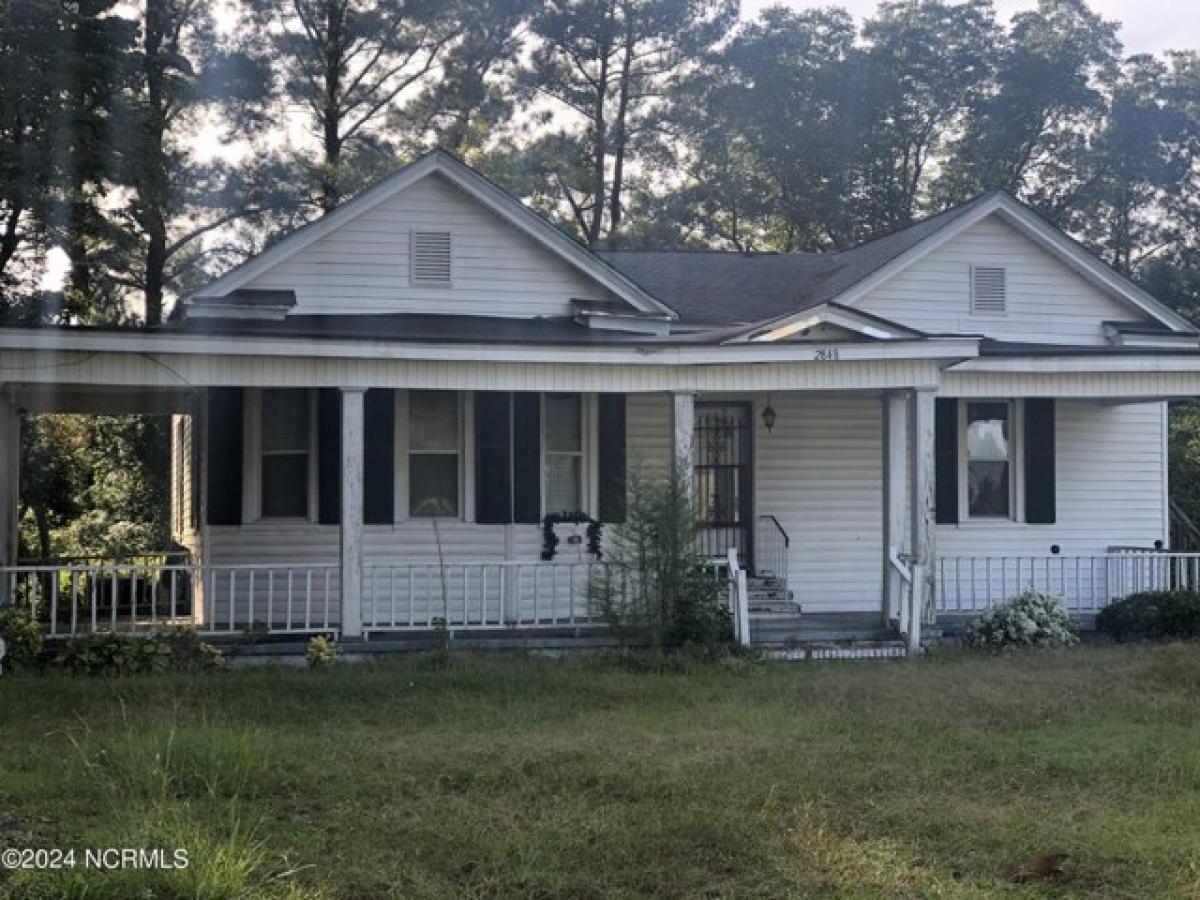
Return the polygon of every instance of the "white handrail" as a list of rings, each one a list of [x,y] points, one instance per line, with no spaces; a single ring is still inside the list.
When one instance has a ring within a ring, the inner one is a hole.
[[[747,577],[745,570],[740,567],[736,548],[729,548],[727,556],[727,562],[729,577],[729,593],[730,609],[733,619],[735,637],[741,646],[750,646],[750,631]]]

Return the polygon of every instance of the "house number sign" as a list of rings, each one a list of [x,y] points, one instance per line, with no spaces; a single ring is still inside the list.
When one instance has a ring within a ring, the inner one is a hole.
[[[814,359],[817,361],[835,361],[839,359],[839,350],[835,347],[820,347],[815,350]]]

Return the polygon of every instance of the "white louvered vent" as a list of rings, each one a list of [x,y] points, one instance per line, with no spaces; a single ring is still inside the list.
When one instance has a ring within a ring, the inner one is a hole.
[[[1004,267],[984,266],[972,266],[971,308],[973,313],[994,314],[1003,314],[1006,310],[1006,271]]]
[[[410,261],[411,283],[415,285],[450,285],[452,281],[452,257],[451,234],[447,232],[413,231],[411,235]]]

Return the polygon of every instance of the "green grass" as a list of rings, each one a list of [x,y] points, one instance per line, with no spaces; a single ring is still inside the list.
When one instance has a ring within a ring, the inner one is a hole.
[[[698,666],[682,671],[637,671],[609,660],[455,657],[445,669],[414,658],[307,672],[290,670],[104,680],[38,677],[0,678],[0,846],[187,848],[190,867],[173,871],[0,873],[0,897],[152,897],[767,897],[1200,896],[1200,645],[1098,648],[1002,657],[943,656],[920,661]],[[1011,878],[1032,856],[1051,851],[1070,853],[1061,879],[1018,884]]]

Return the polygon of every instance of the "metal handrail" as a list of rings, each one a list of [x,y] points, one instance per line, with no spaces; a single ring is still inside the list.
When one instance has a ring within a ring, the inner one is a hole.
[[[1195,547],[1200,547],[1200,529],[1175,500],[1170,500],[1169,505],[1170,523],[1174,528],[1179,530],[1186,539],[1189,545],[1188,549]],[[1172,540],[1173,547],[1176,541]]]
[[[775,515],[771,514],[761,514],[757,517],[761,520],[764,519],[769,519],[773,524],[783,539],[785,548],[790,547],[790,537]]]

